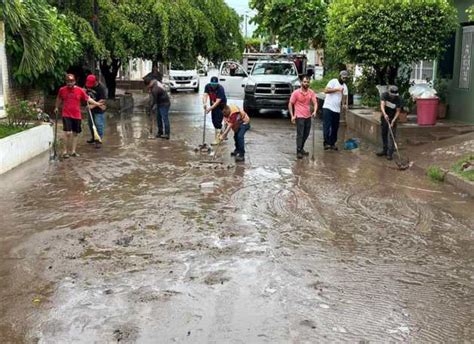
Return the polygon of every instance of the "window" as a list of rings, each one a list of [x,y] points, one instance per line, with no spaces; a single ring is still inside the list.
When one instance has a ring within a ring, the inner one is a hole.
[[[415,81],[416,82],[424,82],[433,80],[433,64],[434,64],[432,60],[422,61],[412,64],[412,68],[411,79]]]

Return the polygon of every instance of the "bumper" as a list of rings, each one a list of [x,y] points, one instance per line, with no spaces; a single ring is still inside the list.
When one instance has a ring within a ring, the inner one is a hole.
[[[191,89],[195,89],[199,87],[199,80],[181,81],[177,81],[171,80],[170,79],[169,84],[170,89],[174,90]]]
[[[244,99],[244,107],[248,109],[256,110],[265,109],[269,109],[284,110],[288,109],[288,103],[291,95],[285,96],[260,96],[246,93]]]

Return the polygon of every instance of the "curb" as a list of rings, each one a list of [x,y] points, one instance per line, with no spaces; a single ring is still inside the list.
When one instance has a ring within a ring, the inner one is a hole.
[[[445,171],[445,177],[444,182],[448,183],[465,192],[474,198],[474,182],[469,181],[462,178],[457,175],[453,172]],[[427,176],[427,168],[414,163],[411,168],[415,171],[420,172]]]

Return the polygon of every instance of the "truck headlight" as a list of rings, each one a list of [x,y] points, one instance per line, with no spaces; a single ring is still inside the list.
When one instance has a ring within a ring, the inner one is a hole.
[[[245,92],[249,93],[253,93],[255,90],[255,85],[251,84],[247,84],[245,87]]]

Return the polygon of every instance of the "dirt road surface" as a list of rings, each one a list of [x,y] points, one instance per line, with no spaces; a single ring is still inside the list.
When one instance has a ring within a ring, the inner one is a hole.
[[[435,184],[413,171],[397,171],[394,164],[374,156],[373,149],[364,145],[357,151],[323,151],[321,130],[317,130],[315,159],[295,160],[295,128],[284,118],[264,116],[252,118],[252,128],[246,135],[247,156],[244,164],[235,164],[229,154],[233,149],[233,138],[225,142],[215,158],[220,164],[202,162],[214,158],[197,154],[193,150],[202,140],[202,113],[198,94],[174,94],[171,111],[172,140],[148,139],[148,120],[139,106],[130,114],[115,115],[107,121],[106,142],[100,151],[85,143],[87,135],[81,137],[80,157],[49,164],[46,154],[0,177],[0,343],[265,343],[404,342],[421,343],[474,341],[474,281],[473,248],[474,200],[445,185]],[[208,119],[208,143],[212,133]],[[310,140],[305,149],[312,151]]]

